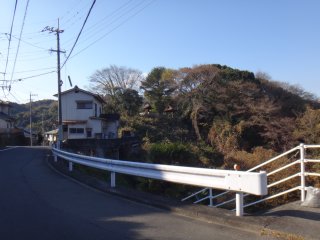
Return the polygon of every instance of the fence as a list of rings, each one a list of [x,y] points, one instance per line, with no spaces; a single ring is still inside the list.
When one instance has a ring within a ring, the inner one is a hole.
[[[320,172],[307,172],[305,166],[308,163],[320,163],[320,159],[312,159],[306,158],[306,149],[320,149],[320,145],[307,145],[301,144],[293,148],[286,152],[275,157],[252,168],[246,171],[251,172],[264,168],[268,165],[272,164],[281,159],[290,155],[296,157],[296,155],[301,155],[297,159],[283,166],[279,166],[278,168],[271,170],[267,172],[268,182],[267,188],[269,189],[273,188],[290,180],[300,177],[300,185],[290,188],[284,190],[284,191],[271,195],[265,197],[256,201],[244,203],[244,208],[272,199],[276,198],[295,191],[300,191],[301,201],[303,202],[305,199],[306,183],[306,177],[311,176],[320,177]],[[208,188],[205,188],[184,198],[182,201],[185,201],[192,198],[204,193],[204,192],[208,192],[208,195],[200,199],[198,199],[193,203],[199,203],[209,199],[209,206],[220,207],[231,203],[237,201],[237,199],[233,198],[225,200],[216,204],[213,204],[213,201],[222,197],[225,197],[230,191],[226,191],[215,195],[212,194],[212,189]],[[292,167],[299,165],[299,171],[291,175],[276,181],[272,182],[270,177]],[[251,194],[245,194],[243,197],[249,196]]]
[[[177,166],[133,162],[127,161],[107,159],[80,155],[53,148],[52,150],[56,161],[59,157],[68,161],[69,163],[69,171],[72,171],[74,163],[83,165],[98,169],[105,170],[111,172],[111,187],[116,187],[116,173],[120,173],[124,174],[155,179],[177,183],[226,190],[236,192],[236,216],[243,216],[243,193],[248,193],[256,195],[267,195],[267,177],[265,172],[249,172],[211,169]]]

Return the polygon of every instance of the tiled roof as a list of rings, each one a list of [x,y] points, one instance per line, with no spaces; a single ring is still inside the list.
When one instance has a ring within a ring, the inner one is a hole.
[[[105,102],[102,97],[97,94],[92,93],[88,91],[81,89],[77,86],[75,86],[75,87],[66,91],[61,92],[61,96],[62,95],[72,92],[76,92],[74,93],[80,92],[85,93],[92,96],[98,100],[99,101],[103,103]],[[59,95],[57,94],[53,95],[56,97]]]

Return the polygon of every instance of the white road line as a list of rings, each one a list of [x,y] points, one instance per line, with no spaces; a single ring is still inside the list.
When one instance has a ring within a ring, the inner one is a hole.
[[[12,146],[14,147],[9,147],[5,149],[1,150],[0,151],[0,152],[9,150],[14,149],[19,147],[17,146]]]

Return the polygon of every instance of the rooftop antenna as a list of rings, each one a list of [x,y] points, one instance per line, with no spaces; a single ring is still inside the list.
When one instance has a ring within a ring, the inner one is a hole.
[[[72,86],[72,82],[70,76],[68,74],[68,78],[70,86],[71,88]]]

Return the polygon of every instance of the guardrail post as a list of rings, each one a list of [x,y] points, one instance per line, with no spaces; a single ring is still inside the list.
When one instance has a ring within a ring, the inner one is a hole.
[[[301,171],[300,175],[301,173],[301,200],[302,202],[305,201],[305,150],[304,145],[302,142],[299,147],[300,147],[300,159]]]
[[[213,196],[212,192],[212,188],[209,188],[209,206],[213,207],[211,206],[213,206],[213,201],[212,196]]]
[[[58,160],[57,155],[54,155],[54,162],[57,162]]]
[[[69,170],[70,172],[73,171],[73,163],[69,161]]]
[[[115,172],[111,172],[111,184],[110,182],[111,187],[115,187],[116,185],[116,173]]]
[[[236,216],[243,216],[243,193],[241,192],[237,192],[236,195]]]

